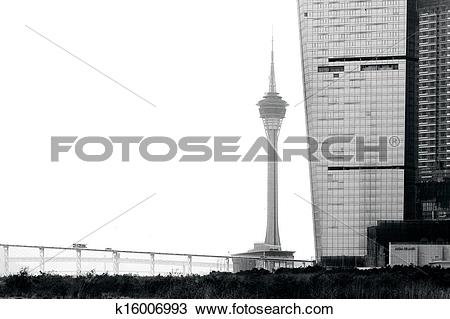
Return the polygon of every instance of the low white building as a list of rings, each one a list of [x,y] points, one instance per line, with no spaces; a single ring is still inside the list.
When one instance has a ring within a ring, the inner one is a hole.
[[[389,266],[402,265],[412,265],[417,266],[434,265],[438,266],[446,262],[450,262],[450,244],[437,244],[393,243],[389,243]]]

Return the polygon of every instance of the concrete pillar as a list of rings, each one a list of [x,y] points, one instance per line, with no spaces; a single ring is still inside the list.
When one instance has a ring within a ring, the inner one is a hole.
[[[120,253],[116,251],[114,251],[113,254],[113,271],[115,275],[119,275],[120,270],[119,267]]]
[[[388,258],[389,265],[392,265],[392,251],[391,242],[389,242],[389,260]]]
[[[43,273],[45,272],[45,252],[43,247],[41,247],[39,248],[40,256],[40,272]]]
[[[226,258],[226,271],[229,272],[230,272],[230,258]]]
[[[188,258],[188,269],[187,273],[190,275],[191,275],[193,271],[192,264],[192,256],[189,255]]]
[[[9,246],[4,246],[4,274],[5,276],[9,275]]]
[[[155,276],[155,254],[151,253],[153,254],[150,254],[150,274],[151,276]]]
[[[76,249],[76,274],[77,276],[81,276],[81,251],[80,249]]]

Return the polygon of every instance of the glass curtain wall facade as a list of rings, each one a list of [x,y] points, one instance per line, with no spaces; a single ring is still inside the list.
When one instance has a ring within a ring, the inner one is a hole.
[[[308,135],[322,143],[331,137],[350,138],[352,143],[334,143],[330,150],[335,155],[354,155],[365,146],[378,146],[387,150],[387,159],[380,158],[379,152],[364,152],[364,158],[355,156],[352,160],[343,159],[333,160],[317,154],[318,161],[310,161],[310,167],[316,256],[321,265],[354,266],[364,265],[367,252],[367,227],[376,225],[378,220],[399,220],[415,218],[415,186],[417,113],[416,84],[417,61],[415,47],[417,18],[416,1],[398,0],[337,0],[333,1],[315,0],[298,0],[298,4],[305,104]]]

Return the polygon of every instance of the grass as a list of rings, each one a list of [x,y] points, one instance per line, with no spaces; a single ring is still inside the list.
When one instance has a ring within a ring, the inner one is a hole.
[[[0,278],[0,298],[171,298],[175,299],[182,298],[192,299],[207,298],[294,298],[298,299],[319,298],[339,298],[348,299],[359,298],[450,298],[450,269],[401,267],[367,270],[351,270],[340,269],[328,270],[318,267],[294,269],[280,269],[273,273],[262,270],[254,270],[235,274],[214,272],[205,276],[192,275],[183,277],[173,276],[142,277],[129,275],[97,275],[90,273],[84,276],[76,277],[47,274],[29,275],[25,269],[18,274]]]

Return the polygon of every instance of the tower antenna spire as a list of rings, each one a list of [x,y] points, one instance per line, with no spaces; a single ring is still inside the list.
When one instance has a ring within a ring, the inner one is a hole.
[[[276,85],[275,74],[274,55],[274,44],[273,25],[272,28],[272,41],[271,60],[271,67],[269,88],[269,93],[275,94],[276,92]]]

